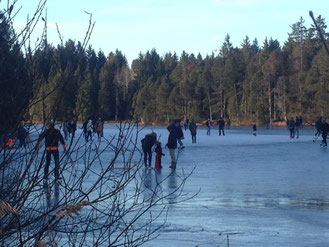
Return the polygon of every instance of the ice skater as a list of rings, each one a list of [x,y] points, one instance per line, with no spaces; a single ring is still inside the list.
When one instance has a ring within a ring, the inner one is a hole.
[[[25,129],[24,124],[23,122],[19,125],[18,130],[17,137],[19,141],[19,148],[22,147],[26,148],[26,138],[27,138],[29,134],[27,130]]]
[[[299,137],[299,129],[301,126],[300,118],[297,116],[296,115],[295,126],[295,133],[297,140]]]
[[[209,118],[206,123],[207,130],[206,134],[210,136],[210,134],[211,122]]]
[[[329,129],[329,125],[323,117],[322,122],[321,128],[322,134],[322,139],[323,137],[321,145],[323,147],[327,147],[327,137]]]
[[[194,121],[193,119],[189,125],[189,128],[191,133],[192,139],[192,143],[196,143],[196,142],[197,126],[195,122]]]
[[[90,118],[88,122],[87,121],[86,132],[86,142],[90,141],[88,140],[92,141],[93,127],[92,121]]]
[[[96,123],[96,131],[98,138],[99,142],[103,136],[103,132],[104,124],[101,118],[100,117]]]
[[[220,137],[222,133],[224,137],[225,135],[224,131],[225,123],[225,122],[223,118],[221,116],[217,123],[219,128],[219,135]]]
[[[62,144],[64,151],[66,151],[66,147],[64,139],[62,135],[59,130],[54,127],[54,122],[50,121],[47,126],[47,128],[40,136],[38,140],[37,147],[38,148],[39,148],[42,141],[45,137],[46,160],[46,164],[44,168],[44,187],[47,191],[48,189],[48,181],[49,169],[51,160],[51,156],[53,156],[55,163],[55,171],[54,169],[55,177],[55,200],[57,204],[59,197],[59,178],[60,172],[59,174],[60,166],[58,146],[59,142]],[[49,203],[50,197],[49,199],[49,195],[47,192],[47,199]]]
[[[174,131],[178,141],[179,147],[177,148],[182,149],[185,147],[182,141],[184,138],[184,134],[182,130],[182,126],[180,124],[181,120],[179,119],[175,119],[177,120],[174,120],[172,124],[174,128]]]
[[[189,121],[187,118],[184,123],[184,128],[186,132],[187,128],[189,128]]]
[[[257,126],[255,122],[252,127],[253,131],[253,135],[256,136],[257,134]]]
[[[322,117],[321,117],[315,122],[316,132],[317,133],[315,133],[313,142],[315,142],[321,134],[321,133]]]
[[[290,134],[290,138],[294,138],[295,136],[295,122],[293,118],[291,118],[288,123],[288,127]]]

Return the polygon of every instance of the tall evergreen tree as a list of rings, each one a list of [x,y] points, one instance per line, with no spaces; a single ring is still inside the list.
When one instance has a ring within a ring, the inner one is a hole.
[[[29,102],[32,92],[32,80],[29,79],[29,75],[27,71],[26,61],[20,49],[20,45],[15,38],[16,37],[13,29],[9,24],[10,22],[2,11],[0,11],[0,65],[0,77],[1,99],[0,110],[1,114],[0,125],[0,130],[6,132],[4,133],[12,132],[17,129],[18,124],[23,118],[28,111]]]

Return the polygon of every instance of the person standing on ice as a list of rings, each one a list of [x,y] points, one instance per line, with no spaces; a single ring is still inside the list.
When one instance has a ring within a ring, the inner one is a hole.
[[[44,187],[48,189],[48,176],[51,159],[51,156],[53,156],[55,163],[55,171],[54,169],[55,177],[55,196],[56,202],[58,202],[59,190],[58,186],[59,186],[58,182],[59,178],[59,172],[60,166],[58,146],[59,142],[62,144],[64,151],[66,151],[66,147],[64,139],[62,135],[59,130],[54,127],[54,122],[50,121],[47,126],[47,128],[40,136],[37,145],[38,149],[43,139],[45,138],[46,160],[46,164],[44,168]]]
[[[313,142],[315,142],[318,137],[319,137],[321,133],[322,117],[321,117],[315,122],[316,132],[317,133],[315,133]]]
[[[103,136],[103,132],[104,124],[101,118],[100,117],[96,123],[96,131],[99,141]]]
[[[211,122],[209,118],[206,123],[207,130],[206,134],[210,136],[210,132]]]
[[[296,115],[295,126],[295,130],[297,140],[299,137],[299,129],[301,126],[300,118],[297,116]]]
[[[171,166],[170,164],[169,168],[175,169],[177,163],[175,153],[175,149],[177,149],[177,138],[175,134],[174,127],[171,125],[170,124],[167,128],[167,129],[169,132],[168,139],[168,143],[167,141],[166,147],[168,147],[170,156],[171,158]]]
[[[184,126],[185,132],[189,126],[189,121],[187,118],[184,123]]]
[[[72,120],[70,123],[70,127],[72,135],[72,139],[73,138],[75,137],[75,133],[77,128],[77,126],[76,122]]]
[[[165,155],[162,150],[161,142],[157,142],[156,145],[155,151],[156,155],[156,159],[155,166],[156,169],[162,169],[161,160],[163,155],[164,157]]]
[[[25,128],[24,125],[23,121],[19,126],[18,128],[17,137],[19,141],[19,148],[22,147],[26,148],[26,138],[27,138],[29,133],[28,132]]]
[[[293,118],[291,118],[288,123],[288,128],[290,132],[290,138],[294,138],[295,134],[295,122]]]
[[[253,135],[256,136],[257,134],[257,126],[255,122],[252,127],[253,131]]]
[[[189,128],[191,133],[192,139],[192,143],[196,143],[196,142],[197,126],[195,122],[194,121],[193,119],[189,125]]]
[[[87,139],[87,129],[88,119],[86,119],[83,123],[81,129],[83,129],[84,136],[87,141],[86,137]]]
[[[86,130],[86,134],[85,139],[86,137],[86,142],[88,142],[90,137],[91,142],[92,140],[93,126],[92,121],[90,118],[88,122],[87,121]]]
[[[323,137],[321,145],[323,147],[327,147],[327,137],[329,129],[329,125],[323,117],[322,122],[321,128],[322,134],[322,139]]]
[[[184,139],[184,134],[182,130],[182,126],[180,124],[180,119],[176,119],[175,121],[174,119],[172,126],[173,124],[175,134],[177,138],[179,146],[179,149],[183,149],[184,147],[184,143],[183,145],[182,139]]]
[[[219,135],[220,137],[222,133],[224,137],[225,135],[224,131],[225,123],[225,122],[223,118],[221,116],[220,118],[217,123],[218,123],[219,131]]]

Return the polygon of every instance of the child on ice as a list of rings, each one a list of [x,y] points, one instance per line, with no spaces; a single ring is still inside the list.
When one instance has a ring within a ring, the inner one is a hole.
[[[166,155],[162,152],[161,142],[157,142],[155,150],[156,154],[156,158],[155,167],[156,169],[160,169],[162,168],[161,164],[161,160],[162,156]]]

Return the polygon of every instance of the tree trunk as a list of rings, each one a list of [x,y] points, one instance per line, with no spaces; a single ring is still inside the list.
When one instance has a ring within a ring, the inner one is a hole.
[[[208,98],[209,112],[209,116],[211,122],[212,120],[212,109],[210,97],[210,93],[208,91]]]
[[[272,94],[271,90],[272,92],[271,87],[271,74],[269,74],[269,76],[268,83],[269,81],[268,88],[268,105],[269,103],[268,107],[269,119],[272,119]]]
[[[184,103],[184,118],[183,116],[184,122],[187,118],[188,114],[188,103],[186,100]]]
[[[224,114],[223,110],[224,106],[223,97],[223,91],[221,88],[220,93],[220,116],[223,117],[223,112]]]

